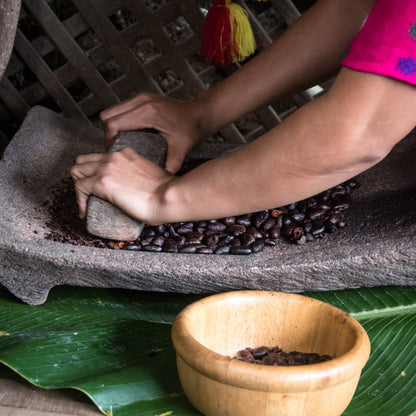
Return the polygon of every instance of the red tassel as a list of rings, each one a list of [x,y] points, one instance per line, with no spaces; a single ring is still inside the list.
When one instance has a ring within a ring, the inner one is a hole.
[[[238,55],[238,50],[236,50],[236,46],[233,42],[231,30],[230,11],[227,5],[231,0],[214,0],[213,5],[208,12],[204,22],[201,43],[201,54],[215,65],[221,67],[230,65],[234,61],[234,57]]]

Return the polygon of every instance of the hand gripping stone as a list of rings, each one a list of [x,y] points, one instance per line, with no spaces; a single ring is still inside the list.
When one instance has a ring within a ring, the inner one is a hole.
[[[114,205],[107,201],[91,195],[88,201],[86,220],[86,226],[89,233],[102,238],[124,241],[132,241],[138,238],[143,229],[145,224],[133,218]],[[167,144],[164,138],[154,130],[146,129],[119,133],[116,138],[110,152],[120,151],[125,148],[130,148],[143,157],[160,166],[164,165],[167,149]]]

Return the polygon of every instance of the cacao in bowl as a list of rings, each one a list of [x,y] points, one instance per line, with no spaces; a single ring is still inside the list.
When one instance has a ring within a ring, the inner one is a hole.
[[[292,416],[341,415],[353,397],[363,368],[370,354],[370,341],[364,328],[353,318],[342,310],[321,301],[300,295],[267,291],[238,291],[209,296],[188,306],[176,317],[172,330],[172,338],[176,351],[178,373],[183,388],[190,402],[205,416]],[[233,358],[241,350],[247,347],[258,347],[265,345],[271,347],[277,345],[285,351],[298,351],[332,356],[331,360],[314,364],[294,366],[270,366],[240,361]]]

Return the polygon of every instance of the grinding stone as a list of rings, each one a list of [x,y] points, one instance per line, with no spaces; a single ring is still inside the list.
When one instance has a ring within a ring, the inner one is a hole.
[[[283,241],[274,247],[267,247],[261,252],[247,256],[133,252],[77,246],[49,241],[44,238],[49,231],[44,225],[48,215],[43,203],[53,198],[51,189],[69,176],[69,170],[78,154],[103,151],[103,138],[100,130],[69,120],[42,107],[34,107],[29,113],[21,128],[9,145],[0,163],[0,279],[0,283],[25,302],[32,304],[44,303],[50,289],[58,285],[69,285],[203,294],[244,289],[259,289],[292,292],[392,285],[416,285],[416,177],[414,170],[416,155],[416,130],[394,148],[390,155],[379,164],[358,177],[361,187],[353,193],[353,200],[347,215],[347,227],[340,232],[301,246],[293,245]],[[217,156],[231,147],[211,143],[205,145],[190,156],[196,159]]]
[[[87,230],[90,234],[104,238],[123,241],[133,241],[137,239],[144,228],[145,224],[133,218],[109,202],[93,195],[89,197],[86,221]],[[165,140],[158,132],[149,130],[140,130],[120,133],[116,138],[110,152],[120,151],[125,148],[130,148],[143,157],[160,166],[164,165],[167,149],[167,144]]]

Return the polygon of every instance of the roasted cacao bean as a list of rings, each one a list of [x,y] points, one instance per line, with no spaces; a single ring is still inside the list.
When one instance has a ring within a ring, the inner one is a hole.
[[[238,224],[233,224],[226,229],[226,231],[236,236],[243,234],[245,231],[246,233],[246,228],[244,225]]]
[[[220,222],[217,221],[209,223],[207,228],[211,231],[215,232],[217,232],[215,233],[224,231],[227,227],[226,225]]]
[[[184,234],[188,234],[193,232],[193,223],[185,223],[187,224],[182,224],[178,226],[176,230],[178,234],[182,235]]]
[[[275,226],[276,222],[277,221],[273,218],[269,218],[263,223],[262,228],[263,230],[267,231],[271,229],[271,228]]]
[[[256,253],[261,251],[264,249],[265,245],[265,243],[263,239],[256,239],[250,246],[252,253]]]
[[[230,246],[228,245],[224,245],[226,246],[221,246],[217,248],[214,252],[216,254],[228,254],[230,251]]]
[[[250,247],[244,246],[232,246],[230,249],[230,253],[232,254],[243,255],[247,255],[252,253],[252,251]]]
[[[263,223],[269,218],[269,211],[266,210],[266,211],[257,212],[253,214],[253,219],[252,217],[253,222],[252,223],[256,228],[260,228]]]
[[[249,246],[256,240],[254,236],[248,233],[245,233],[241,235],[237,238],[240,240],[242,246]]]
[[[141,235],[136,241],[118,242],[82,235],[82,230],[78,236],[71,227],[76,223],[77,214],[73,200],[74,189],[72,180],[66,187],[66,200],[62,198],[62,192],[56,201],[54,210],[50,209],[51,221],[47,226],[52,229],[51,223],[55,227],[46,238],[58,242],[119,250],[176,253],[176,252],[210,254],[243,254],[256,253],[263,250],[265,246],[275,246],[280,237],[284,237],[289,242],[300,244],[319,238],[325,237],[327,233],[333,233],[346,226],[345,213],[350,206],[352,190],[360,186],[354,179],[323,192],[316,196],[283,207],[237,216],[231,216],[216,220],[163,224],[156,226],[146,226]],[[59,229],[57,223],[58,218],[65,219],[66,223]],[[68,215],[69,211],[73,212],[73,216]]]

